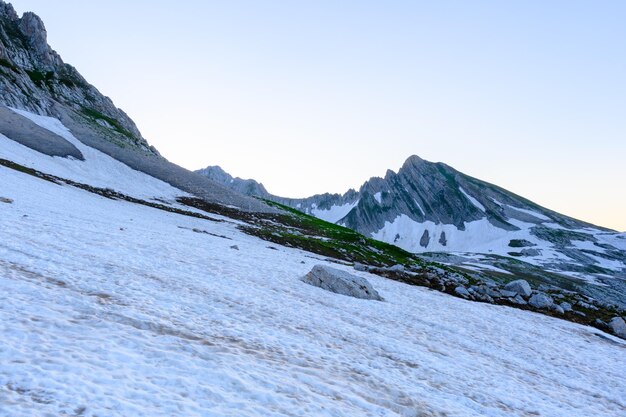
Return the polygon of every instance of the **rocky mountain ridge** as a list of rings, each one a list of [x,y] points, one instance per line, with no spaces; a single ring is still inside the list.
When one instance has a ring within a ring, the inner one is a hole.
[[[0,0],[0,104],[58,118],[62,111],[61,106],[71,110],[70,114],[76,119],[99,126],[101,131],[117,142],[156,154],[156,149],[150,147],[132,120],[107,97],[101,94],[93,85],[89,84],[73,66],[63,62],[62,58],[47,44],[47,32],[43,22],[36,14],[26,11],[20,19],[11,4]]]
[[[497,186],[466,175],[445,164],[426,161],[414,155],[408,158],[398,172],[388,170],[384,177],[373,177],[362,185],[358,191],[350,190],[344,194],[323,194],[301,199],[292,199],[270,195],[257,195],[297,209],[325,220],[345,226],[365,235],[395,245],[433,260],[493,275],[515,274],[529,279],[538,285],[547,283],[565,288],[574,284],[586,288],[593,297],[599,291],[614,302],[626,304],[626,241],[622,234],[557,213]],[[604,285],[613,290],[604,292]]]

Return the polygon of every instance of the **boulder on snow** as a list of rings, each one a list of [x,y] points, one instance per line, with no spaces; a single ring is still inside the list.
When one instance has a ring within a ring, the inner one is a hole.
[[[524,297],[529,297],[532,293],[531,287],[527,281],[522,279],[512,281],[505,285],[504,289],[508,291],[514,292]]]
[[[302,278],[302,281],[306,283],[334,293],[364,299],[368,299],[382,301],[383,299],[365,278],[359,277],[338,269],[333,268],[323,265],[316,265],[309,273]]]
[[[554,303],[552,298],[546,294],[542,293],[536,293],[529,299],[528,303],[532,306],[536,308],[550,308]]]
[[[13,199],[2,197],[0,197],[0,202],[10,204],[11,204],[15,201]]]
[[[626,321],[622,318],[618,316],[611,319],[608,324],[609,327],[614,334],[621,338],[626,339]]]

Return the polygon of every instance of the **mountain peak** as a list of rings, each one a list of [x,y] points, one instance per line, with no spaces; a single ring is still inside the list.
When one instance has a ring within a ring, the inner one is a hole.
[[[423,164],[429,162],[425,160],[416,155],[412,155],[408,158],[407,158],[403,165],[401,169],[406,169],[414,167],[417,167]]]
[[[5,17],[9,19],[10,20],[14,21],[19,19],[18,15],[14,9],[11,3],[6,3],[2,0],[0,0],[0,17]]]

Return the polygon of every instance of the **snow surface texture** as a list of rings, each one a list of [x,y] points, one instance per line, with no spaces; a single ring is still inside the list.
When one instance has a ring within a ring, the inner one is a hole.
[[[14,417],[79,415],[90,416],[623,416],[626,408],[626,343],[595,329],[520,310],[471,302],[334,265],[367,278],[386,301],[377,302],[336,295],[299,281],[316,264],[325,263],[309,253],[282,247],[273,251],[265,241],[240,233],[232,222],[216,223],[101,197],[76,188],[57,185],[0,166],[0,195],[15,202],[0,205],[0,415]],[[104,178],[105,172],[67,170],[80,182]],[[145,190],[156,185],[145,175],[130,186]],[[192,232],[195,227],[230,239]],[[49,159],[31,161],[39,170]]]

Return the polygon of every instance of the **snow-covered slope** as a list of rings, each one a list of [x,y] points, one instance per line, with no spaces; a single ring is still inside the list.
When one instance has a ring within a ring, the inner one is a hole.
[[[178,196],[183,196],[188,194],[164,182],[136,170],[97,150],[85,145],[74,137],[72,133],[57,119],[50,117],[38,115],[23,110],[11,109],[15,112],[27,118],[42,127],[60,136],[72,144],[82,153],[84,160],[78,160],[73,158],[51,157],[35,151],[12,140],[0,133],[0,158],[8,160],[49,174],[98,187],[111,189],[134,197],[146,199],[160,199],[172,201]]]
[[[266,242],[242,233],[233,222],[213,222],[101,197],[74,187],[58,185],[0,165],[0,197],[14,201],[0,204],[0,417],[60,415],[105,416],[290,416],[401,416],[622,416],[626,403],[623,394],[626,388],[625,342],[591,328],[524,311],[466,301],[361,272],[385,298],[384,302],[359,300],[323,291],[298,280],[315,264],[327,262],[309,253],[284,247],[270,248]],[[174,197],[178,191],[143,174],[132,174],[82,146],[85,162],[48,157],[1,138],[2,157],[18,158],[31,166],[70,176],[76,181],[114,187],[162,198]],[[107,179],[107,168],[126,179]]]

